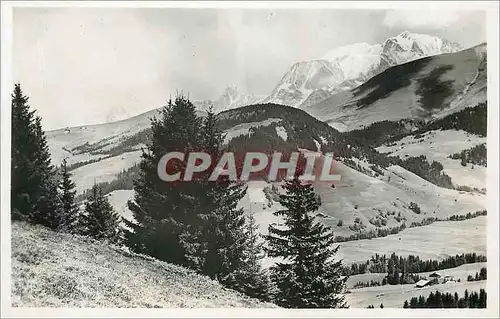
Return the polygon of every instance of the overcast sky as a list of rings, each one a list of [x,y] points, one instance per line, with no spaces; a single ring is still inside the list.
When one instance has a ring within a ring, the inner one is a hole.
[[[14,80],[21,83],[33,106],[42,117],[45,129],[106,122],[112,119],[128,117],[160,106],[178,90],[188,91],[192,99],[216,99],[228,85],[235,85],[247,92],[265,95],[269,93],[292,64],[297,61],[319,58],[332,48],[358,42],[379,43],[406,30],[413,32],[441,36],[467,47],[486,41],[486,18],[483,12],[456,12],[441,10],[432,12],[316,9],[224,9],[80,8],[15,8],[13,19],[13,62]]]

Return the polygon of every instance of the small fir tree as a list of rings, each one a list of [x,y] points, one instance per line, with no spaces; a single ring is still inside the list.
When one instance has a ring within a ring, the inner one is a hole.
[[[119,242],[121,232],[119,223],[120,221],[120,217],[118,213],[116,213],[108,200],[103,193],[101,187],[94,185],[91,193],[85,203],[85,214],[82,214],[79,219],[79,227],[82,235],[88,236],[101,241],[103,239],[115,243]]]
[[[60,191],[61,195],[62,213],[62,223],[61,228],[65,231],[74,231],[76,226],[76,221],[78,217],[79,210],[75,200],[76,192],[75,187],[76,187],[75,183],[71,179],[71,173],[69,172],[66,159],[64,159],[61,166],[61,180],[59,186]]]
[[[333,248],[334,236],[328,227],[314,221],[312,213],[318,210],[321,204],[319,196],[315,194],[312,185],[303,183],[298,178],[298,172],[294,179],[285,183],[286,195],[280,195],[280,204],[286,209],[273,213],[284,218],[284,224],[280,226],[274,225],[269,226],[269,234],[266,238],[268,245],[267,250],[270,257],[277,257],[284,260],[271,268],[272,274],[272,279],[278,290],[275,297],[275,302],[281,306],[291,308],[335,308],[346,307],[343,294],[347,277],[342,276],[342,262],[333,260],[340,246]]]

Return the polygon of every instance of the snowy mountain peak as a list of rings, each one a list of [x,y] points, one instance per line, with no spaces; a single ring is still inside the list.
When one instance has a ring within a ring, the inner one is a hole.
[[[283,77],[279,83],[267,98],[262,102],[271,102],[279,104],[292,105],[300,104],[309,94],[318,88],[331,88],[341,83],[344,77],[342,69],[337,63],[332,63],[326,60],[311,60],[298,62],[293,64],[290,69]]]
[[[365,82],[372,77],[395,65],[401,64],[425,57],[445,53],[451,53],[459,51],[463,48],[458,44],[436,36],[413,33],[409,31],[405,31],[396,36],[388,38],[380,44],[356,43],[339,47],[328,52],[319,59],[294,63],[271,93],[264,101],[288,105],[296,107],[305,102],[308,96],[317,90],[323,90],[313,100],[325,95],[325,91],[331,94],[350,89]]]
[[[230,104],[237,100],[242,94],[239,90],[237,86],[228,86],[222,93],[218,100],[216,101],[218,102],[229,105]]]
[[[382,48],[380,44],[372,45],[365,43],[355,43],[355,44],[344,46],[330,51],[325,55],[323,57],[333,64],[338,64],[344,75],[343,81],[361,78],[366,81],[373,71],[373,65],[375,65],[379,62],[381,50]]]
[[[402,32],[399,36],[402,37],[409,37],[411,34],[411,32],[407,31]]]
[[[380,66],[378,72],[380,72],[388,68],[396,65],[406,63],[421,58],[439,54],[456,52],[462,49],[460,45],[451,41],[435,36],[413,33],[406,31],[397,36],[389,38],[383,43],[380,58]]]
[[[337,64],[330,63],[325,60],[312,60],[308,61],[303,61],[293,64],[291,69],[281,81],[297,89],[309,89],[314,88],[317,84],[324,85],[335,84],[340,83],[342,76],[342,71]],[[322,80],[324,81],[321,83],[317,83]]]
[[[213,112],[218,113],[231,109],[253,104],[257,103],[264,98],[263,97],[245,93],[236,86],[232,85],[225,88],[219,98],[213,101],[207,100],[193,102],[199,110],[207,111],[213,105]]]

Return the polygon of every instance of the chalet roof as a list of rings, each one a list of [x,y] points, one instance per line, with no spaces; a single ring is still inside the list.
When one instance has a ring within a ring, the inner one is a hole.
[[[422,287],[428,284],[430,282],[427,280],[421,280],[417,282],[416,285],[417,286]]]
[[[428,276],[431,277],[441,277],[441,274],[440,274],[436,272],[435,272],[430,275]]]

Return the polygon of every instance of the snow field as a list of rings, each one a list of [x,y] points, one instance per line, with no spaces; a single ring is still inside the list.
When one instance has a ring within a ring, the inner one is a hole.
[[[382,302],[385,308],[402,308],[406,299],[409,303],[412,297],[417,297],[421,295],[425,296],[427,298],[430,293],[437,290],[443,293],[458,293],[459,297],[463,297],[465,290],[479,292],[480,289],[486,289],[486,280],[482,281],[470,282],[451,282],[444,284],[437,285],[420,288],[414,288],[415,284],[401,285],[389,285],[377,287],[369,287],[357,289],[352,289],[350,293],[346,294],[346,301],[350,306],[352,308],[365,308],[373,304],[377,309]]]
[[[123,153],[123,154],[102,160],[98,162],[89,164],[78,168],[72,171],[72,178],[76,185],[77,193],[79,194],[92,187],[95,183],[110,182],[116,179],[119,173],[129,168],[138,163],[142,155],[142,151],[135,151],[133,152]]]
[[[467,277],[470,275],[475,276],[475,272],[480,272],[481,268],[486,267],[487,269],[487,262],[481,262],[477,263],[465,264],[458,267],[435,271],[443,275],[448,275],[452,277],[456,282],[459,278],[461,281],[467,281]],[[347,282],[347,287],[351,288],[358,282],[368,282],[372,280],[376,281],[381,282],[383,278],[388,274],[384,273],[367,273],[363,274],[350,276]],[[418,275],[424,277],[428,278],[430,274],[434,273],[434,271],[430,272],[424,272],[418,273]]]
[[[412,135],[407,136],[390,146],[384,145],[377,148],[380,153],[387,153],[392,156],[397,156],[402,159],[424,155],[429,162],[436,161],[442,164],[444,173],[450,176],[454,185],[474,187],[481,189],[486,188],[486,174],[487,168],[485,167],[468,163],[466,167],[462,166],[460,160],[448,158],[451,155],[487,142],[487,138],[468,133],[464,131],[448,130],[435,130],[424,133],[422,137],[418,138]]]

